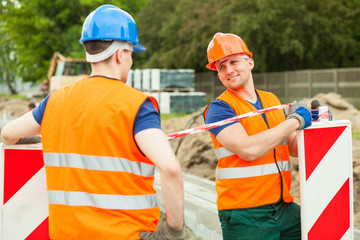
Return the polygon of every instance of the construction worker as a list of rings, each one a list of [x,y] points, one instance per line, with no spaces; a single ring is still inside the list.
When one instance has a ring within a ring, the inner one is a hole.
[[[304,102],[294,102],[286,116],[282,109],[244,119],[210,130],[210,134],[218,161],[216,172],[217,205],[224,239],[254,239],[258,240],[287,239],[301,239],[300,208],[294,201],[290,193],[291,177],[289,154],[297,156],[296,130],[311,126],[311,113]],[[212,123],[259,109],[280,105],[280,102],[274,94],[255,89],[252,74],[254,63],[252,56],[245,43],[239,36],[228,33],[216,33],[208,46],[207,52],[208,60],[207,68],[216,71],[219,78],[227,90],[209,104],[204,112],[204,116],[206,124]]]
[[[127,76],[132,64],[132,53],[147,50],[139,43],[136,25],[132,17],[126,12],[112,5],[103,5],[88,15],[84,22],[80,41],[85,47],[87,61],[91,63],[92,71],[90,77],[81,80],[69,86],[61,88],[44,99],[37,108],[10,123],[3,129],[1,137],[6,144],[14,144],[21,138],[35,134],[41,130],[49,201],[49,225],[50,239],[184,239],[184,203],[183,182],[181,169],[166,137],[161,129],[158,105],[155,99],[126,85]],[[163,227],[156,229],[161,214],[153,186],[155,166],[159,169],[162,191],[166,213],[166,222]]]
[[[36,106],[35,103],[32,102],[28,104],[28,111],[29,111],[33,110]]]

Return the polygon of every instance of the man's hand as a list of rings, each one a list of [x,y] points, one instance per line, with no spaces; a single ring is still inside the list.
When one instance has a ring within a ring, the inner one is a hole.
[[[288,115],[287,115],[286,119],[290,119],[293,118],[297,119],[300,123],[298,130],[304,129],[305,128],[311,126],[312,122],[311,123],[312,118],[310,110],[306,104],[306,103],[302,101],[296,102],[298,101],[294,101],[291,106],[290,106]]]
[[[140,232],[140,236],[142,240],[168,240],[166,239],[176,240],[174,239],[180,240],[185,238],[185,233],[184,228],[177,228],[173,227],[166,223],[165,224],[165,225],[158,229],[157,230],[156,232]]]

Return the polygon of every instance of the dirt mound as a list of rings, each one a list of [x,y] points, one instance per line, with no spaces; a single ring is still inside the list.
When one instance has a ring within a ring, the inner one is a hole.
[[[4,119],[5,118],[10,118],[12,119],[18,117],[22,115],[26,112],[28,111],[28,106],[32,101],[33,103],[37,100],[29,100],[9,99],[0,97],[0,111],[2,115],[0,117]]]
[[[11,120],[21,116],[29,110],[29,107],[28,107],[30,103],[37,103],[41,101],[40,99],[25,100],[13,99],[9,99],[2,97],[0,97],[0,130],[5,124]]]
[[[215,180],[215,169],[217,164],[217,160],[213,149],[211,140],[208,131],[203,132],[186,136],[186,137],[170,140],[170,143],[173,149],[177,154],[177,156],[184,171],[210,180]],[[177,118],[162,122],[162,128],[167,133],[175,132],[194,127],[205,125],[202,114],[205,108],[203,108],[194,113],[181,118]]]
[[[212,143],[208,132],[202,132],[181,138],[170,140],[173,150],[177,152],[177,156],[184,171],[210,180],[214,180],[217,161],[215,154],[212,147]],[[317,99],[320,103],[328,106],[332,112],[334,120],[350,120],[352,125],[352,130],[360,131],[360,112],[353,106],[345,100],[339,95],[334,93],[318,94],[313,99],[303,99],[309,106],[312,100]],[[355,227],[360,229],[360,153],[360,140],[353,139],[353,155],[354,189],[354,209],[355,213],[354,217]],[[165,133],[170,133],[203,125],[205,124],[202,116],[203,108],[194,113],[180,118],[163,121],[162,126]],[[300,193],[298,167],[298,162],[296,158],[291,158],[293,182],[291,190],[296,202],[300,204]]]
[[[333,120],[350,120],[352,127],[353,130],[360,131],[360,111],[359,111],[352,105],[344,99],[339,94],[333,93],[329,93],[325,94],[323,93],[319,93],[321,94],[317,94],[314,98],[310,99],[304,99],[305,102],[310,106],[312,100],[313,100],[317,99],[320,103],[329,107],[333,115]]]

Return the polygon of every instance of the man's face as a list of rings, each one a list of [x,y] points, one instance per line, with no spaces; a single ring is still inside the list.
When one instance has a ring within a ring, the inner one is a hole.
[[[218,76],[224,86],[230,89],[234,90],[238,90],[242,88],[245,88],[247,83],[252,80],[251,75],[251,71],[254,67],[254,63],[253,59],[245,59],[243,54],[235,54],[224,57],[220,59],[215,62],[215,66],[218,72]]]

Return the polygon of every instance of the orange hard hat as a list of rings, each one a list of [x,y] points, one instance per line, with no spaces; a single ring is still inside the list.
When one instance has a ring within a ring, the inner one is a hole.
[[[217,32],[219,33],[216,33],[211,41],[208,46],[207,50],[208,62],[209,62],[206,66],[207,68],[212,70],[216,70],[214,63],[216,61],[226,56],[234,54],[245,54],[249,56],[251,58],[253,53],[249,51],[247,46],[243,40],[238,36],[234,34],[228,33],[223,33]]]

